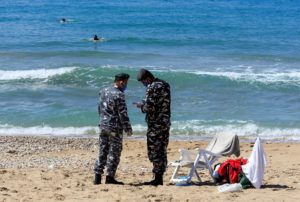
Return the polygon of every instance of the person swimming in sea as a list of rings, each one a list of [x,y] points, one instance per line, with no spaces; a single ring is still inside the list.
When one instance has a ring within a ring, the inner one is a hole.
[[[60,21],[60,23],[66,23],[68,21],[64,18],[63,17]]]
[[[94,35],[93,40],[95,41],[99,41],[100,40],[97,35]]]
[[[90,41],[95,43],[99,43],[104,41],[105,39],[102,37],[98,37],[98,35],[94,35],[94,36],[88,39]]]

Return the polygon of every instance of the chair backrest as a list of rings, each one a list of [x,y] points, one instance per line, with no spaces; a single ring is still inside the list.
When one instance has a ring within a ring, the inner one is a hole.
[[[191,150],[182,149],[178,150],[180,151],[180,161],[185,162],[193,162],[197,155],[198,155],[198,151],[196,150]]]
[[[225,156],[229,156],[233,154],[237,157],[240,155],[240,150],[239,139],[237,135],[225,134],[218,134],[213,138],[207,146],[206,149],[208,151]]]

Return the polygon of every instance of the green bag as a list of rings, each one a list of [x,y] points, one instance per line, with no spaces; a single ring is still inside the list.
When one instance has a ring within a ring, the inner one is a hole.
[[[253,185],[252,184],[243,172],[242,172],[241,176],[240,183],[241,184],[243,189],[253,188]]]

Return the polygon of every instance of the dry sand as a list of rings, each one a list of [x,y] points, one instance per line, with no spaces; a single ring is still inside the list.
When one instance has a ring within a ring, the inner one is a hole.
[[[169,168],[164,177],[164,185],[156,187],[139,185],[152,179],[151,170],[152,166],[147,159],[146,146],[145,140],[124,139],[123,151],[116,178],[124,182],[125,186],[101,184],[97,186],[93,185],[93,165],[98,153],[97,138],[56,138],[34,137],[10,137],[0,136],[0,149],[1,153],[0,164],[0,201],[244,201],[300,201],[300,150],[299,143],[264,143],[268,164],[265,172],[264,183],[261,189],[249,189],[238,192],[226,193],[219,193],[217,187],[209,177],[207,169],[200,172],[204,183],[200,186],[176,186],[169,183],[173,169]],[[177,160],[179,156],[178,149],[204,147],[208,143],[201,141],[171,141],[168,150],[168,161]],[[251,142],[241,142],[241,157],[248,157],[252,151]],[[221,158],[221,162],[228,158]]]

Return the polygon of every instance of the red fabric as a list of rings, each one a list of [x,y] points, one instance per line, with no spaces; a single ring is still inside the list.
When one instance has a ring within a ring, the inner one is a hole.
[[[235,160],[231,159],[226,160],[225,162],[221,164],[218,170],[219,175],[224,179],[225,179],[230,183],[235,183],[239,182],[239,175],[242,171],[242,170],[241,166],[247,163],[247,159],[241,158]]]

